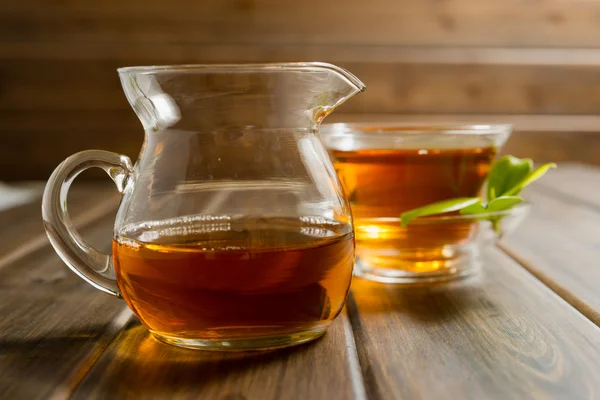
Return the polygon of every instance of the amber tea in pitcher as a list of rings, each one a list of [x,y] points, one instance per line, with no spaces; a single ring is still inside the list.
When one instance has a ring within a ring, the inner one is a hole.
[[[164,339],[177,344],[182,338],[202,336],[216,339],[243,340],[246,335],[275,335],[290,332],[311,332],[327,325],[342,309],[351,278],[354,240],[350,225],[332,221],[303,221],[299,219],[244,219],[216,218],[212,221],[204,219],[193,221],[171,220],[154,227],[125,227],[113,242],[113,256],[120,287],[129,306],[142,321]],[[160,237],[158,241],[145,242],[147,237]]]
[[[438,126],[391,126],[351,124],[332,124],[321,129],[338,175],[351,204],[355,227],[358,264],[357,273],[375,277],[382,273],[381,280],[388,282],[410,282],[458,274],[456,263],[459,252],[452,249],[470,240],[476,227],[471,220],[446,220],[441,223],[421,223],[402,228],[400,215],[405,211],[442,200],[460,197],[470,197],[478,195],[499,148],[508,135],[500,128],[491,133],[483,128]]]
[[[144,127],[145,137],[135,165],[125,156],[98,150],[83,151],[64,160],[52,174],[45,189],[42,210],[47,235],[58,254],[75,273],[100,290],[124,299],[139,319],[158,340],[181,347],[212,350],[263,350],[300,344],[323,335],[344,304],[352,276],[355,244],[350,207],[318,132],[319,123],[338,106],[366,88],[348,71],[326,63],[280,63],[272,64],[148,66],[118,69],[125,95]],[[122,194],[113,232],[113,255],[103,254],[87,244],[72,226],[65,203],[70,184],[79,173],[90,167],[104,168]]]

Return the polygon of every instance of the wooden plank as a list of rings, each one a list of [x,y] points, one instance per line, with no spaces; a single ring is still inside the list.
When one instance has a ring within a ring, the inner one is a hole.
[[[600,207],[593,208],[569,195],[562,195],[554,189],[550,190],[540,184],[536,184],[526,191],[526,196],[534,205],[530,214],[516,232],[508,237],[501,245],[503,249],[520,262],[532,273],[591,320],[600,326],[600,267]],[[549,173],[548,178],[555,174]]]
[[[502,154],[511,154],[517,157],[529,157],[539,163],[548,162],[568,163],[573,162],[579,162],[593,164],[600,164],[600,135],[596,132],[579,132],[575,131],[555,132],[521,132],[517,131],[513,135],[507,142],[501,151]]]
[[[2,238],[0,242],[0,269],[30,252],[49,245],[43,226],[41,215],[41,198],[43,187],[41,187],[36,196],[29,203],[0,212],[0,234]],[[68,206],[74,222],[79,227],[84,226],[103,216],[116,207],[119,197],[114,185],[93,183],[87,184],[80,182],[76,182],[69,194]]]
[[[136,128],[126,131],[117,129],[111,130],[85,129],[81,128],[72,130],[63,130],[59,132],[28,131],[17,134],[8,134],[0,139],[0,180],[47,179],[55,168],[67,157],[80,151],[92,149],[99,149],[111,151],[127,155],[135,162],[142,147],[143,139],[143,129]],[[92,177],[102,179],[107,179],[106,173],[98,169],[93,169],[85,172],[84,178]],[[118,126],[118,121],[113,121]]]
[[[444,123],[479,124],[513,124],[515,131],[526,132],[554,132],[558,133],[579,132],[600,133],[600,115],[568,115],[512,114],[445,114],[441,113],[429,114],[369,113],[346,113],[340,109],[327,116],[323,123],[350,122],[383,123],[427,123],[431,122]],[[130,108],[119,110],[103,110],[99,111],[87,110],[46,111],[42,110],[28,111],[0,111],[0,119],[4,123],[1,128],[19,135],[37,131],[43,131],[54,138],[64,131],[67,139],[74,141],[77,130],[90,132],[94,129],[113,139],[119,135],[113,132],[125,131],[136,132],[140,146],[144,136],[142,125]]]
[[[339,63],[360,77],[367,86],[367,90],[339,108],[345,113],[410,113],[433,114],[593,114],[598,105],[582,104],[600,94],[600,67],[570,66],[492,65],[456,64],[405,64]],[[585,97],[580,101],[575,99],[580,95]]]
[[[539,114],[550,119],[559,114],[569,113],[584,120],[593,119],[600,107],[600,51],[536,49],[499,49],[497,55],[494,48],[421,49],[390,46],[347,46],[340,49],[332,45],[311,44],[304,46],[222,44],[216,43],[188,45],[165,43],[156,48],[151,42],[132,46],[125,42],[108,46],[104,43],[38,43],[30,46],[4,42],[0,44],[2,90],[0,98],[0,179],[44,179],[59,162],[72,153],[89,148],[102,148],[120,152],[135,158],[141,146],[142,130],[122,91],[115,68],[122,65],[194,62],[255,62],[309,60],[330,61],[350,69],[366,82],[369,89],[344,105],[325,121],[332,122],[342,116],[369,114],[388,118],[422,116],[426,118],[446,115],[452,119],[480,115],[482,120],[504,119],[522,121],[524,116]],[[566,118],[563,131],[572,132],[571,136],[555,134],[546,146],[539,146],[538,141],[549,137],[532,135],[520,137],[526,145],[513,139],[507,145],[512,153],[525,149],[536,159],[598,163],[598,146],[593,137],[584,133],[600,125],[595,121],[585,122],[583,130]]]
[[[40,112],[0,113],[0,119],[5,123],[0,128],[0,180],[46,179],[57,165],[69,155],[82,150],[94,148],[109,150],[128,155],[135,161],[143,143],[143,130],[132,111],[125,110],[121,112]],[[515,132],[503,148],[503,152],[521,157],[532,157],[539,162],[549,161],[566,162],[574,161],[600,164],[600,117],[590,116],[474,115],[447,115],[352,114],[334,113],[324,121],[328,123],[345,121],[380,122],[511,123],[515,124]],[[98,170],[86,177],[106,179],[105,174]],[[28,137],[27,144],[22,139]],[[23,159],[29,160],[23,164]]]
[[[168,43],[143,43],[127,44],[122,40],[109,46],[104,43],[84,42],[0,42],[0,60],[92,60],[96,61],[111,60],[126,62],[133,60],[151,65],[156,62],[171,63],[198,57],[213,63],[228,62],[234,57],[239,62],[322,60],[326,59],[332,62],[355,62],[418,64],[500,65],[569,66],[600,66],[600,48],[519,47],[451,46],[420,46],[339,44],[333,45],[318,43],[288,43],[284,45],[264,43],[250,44],[226,43],[219,41],[211,43],[188,43],[184,42]]]
[[[355,61],[337,61],[326,55],[319,61],[333,62],[355,73],[367,85],[367,90],[342,106],[339,110],[345,113],[443,113],[538,114],[562,114],[595,115],[600,109],[600,65],[504,65],[469,63],[419,63]],[[121,59],[103,58],[84,60],[35,58],[2,60],[3,89],[0,93],[0,110],[9,111],[42,110],[65,111],[112,111],[129,109],[115,69],[127,65],[233,62],[257,62],[290,61],[281,57],[276,50],[261,58],[258,54],[247,60],[233,52],[216,56],[201,50],[197,52],[171,57],[157,56],[153,59],[137,59],[130,56]],[[307,60],[300,53],[291,60]]]
[[[12,250],[4,246],[0,264],[0,344],[0,398],[13,399],[28,399],[63,398],[62,393],[67,392],[80,381],[108,343],[126,321],[117,316],[126,309],[124,302],[94,289],[69,270],[58,257],[43,234],[39,202],[34,202],[25,207],[1,213],[0,243],[4,245],[13,244]],[[96,196],[94,191],[85,191],[87,195],[75,193],[69,197],[69,209],[77,226],[83,226],[82,235],[106,251],[110,249],[116,200],[93,203]]]
[[[600,133],[600,116],[590,115],[547,115],[525,114],[444,114],[440,113],[432,114],[358,113],[345,113],[341,110],[333,113],[326,118],[324,123],[348,122],[376,123],[437,123],[446,124],[450,123],[467,124],[512,124],[515,132],[521,132],[560,133],[565,134],[572,132]]]
[[[220,353],[191,351],[163,344],[154,339],[136,319],[110,345],[74,393],[72,399],[98,399],[111,398],[128,399],[151,398],[190,399],[245,399],[249,400],[284,399],[364,399],[365,395],[352,336],[346,314],[342,314],[333,323],[324,337],[309,344],[270,352]]]
[[[43,184],[40,182],[23,182],[8,184],[0,181],[0,211],[4,211],[13,208],[18,208],[23,205],[39,199],[40,196],[43,190]],[[0,221],[0,225],[2,225],[2,221]],[[0,213],[0,219],[2,216]]]
[[[368,396],[372,399],[403,398],[433,399],[440,398],[480,399],[534,398],[539,399],[585,399],[599,397],[600,386],[595,374],[600,368],[600,329],[580,314],[498,249],[492,248],[485,255],[483,272],[479,276],[449,284],[408,288],[370,283],[361,279],[353,281],[352,294],[347,306],[354,331]]]
[[[142,42],[163,43],[220,41],[232,43],[329,43],[428,45],[556,46],[591,47],[600,45],[600,29],[597,24],[600,13],[600,6],[594,1],[541,0],[533,2],[518,0],[491,1],[455,0],[446,2],[398,0],[374,0],[367,3],[357,0],[330,2],[326,8],[317,0],[284,2],[273,0],[236,0],[205,2],[182,0],[172,3],[148,3],[141,0],[120,2],[114,0],[93,4],[86,4],[72,0],[49,4],[41,0],[30,0],[22,2],[9,2],[3,5],[0,21],[0,38],[6,41],[94,42],[117,43],[125,39],[133,43]]]
[[[538,186],[544,188],[546,192],[553,192],[562,198],[572,202],[579,202],[584,205],[600,210],[600,167],[593,165],[587,165],[580,163],[572,163],[568,164],[560,164],[558,169],[554,170],[538,183]],[[583,153],[590,151],[588,147],[581,146],[579,150]],[[597,160],[600,160],[600,151],[597,155]],[[599,164],[597,163],[587,163],[590,164]]]

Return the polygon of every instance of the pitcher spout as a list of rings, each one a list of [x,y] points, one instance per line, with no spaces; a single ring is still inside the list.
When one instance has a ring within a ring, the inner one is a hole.
[[[316,101],[312,110],[312,119],[317,125],[328,115],[338,107],[356,94],[366,90],[366,85],[353,74],[347,70],[336,65],[324,63],[309,63],[312,68],[321,69],[326,73],[324,81],[320,84],[315,81],[316,89],[321,92],[317,97]]]
[[[265,129],[316,128],[322,119],[351,97],[365,90],[365,86],[355,75],[340,67],[328,63],[311,62],[305,63],[241,64],[126,67],[118,70],[128,100],[148,133],[170,129],[193,132],[208,132],[217,129],[243,129],[252,128]]]

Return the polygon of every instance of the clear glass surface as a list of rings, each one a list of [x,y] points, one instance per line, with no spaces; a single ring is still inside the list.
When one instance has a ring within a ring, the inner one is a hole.
[[[449,280],[465,277],[477,273],[482,265],[481,254],[486,246],[492,245],[518,227],[532,206],[528,203],[524,203],[509,210],[480,216],[443,216],[415,219],[405,228],[400,228],[401,220],[397,218],[375,218],[363,221],[356,227],[357,247],[357,258],[354,274],[362,278],[385,283],[408,284]]]
[[[454,219],[429,218],[422,221],[415,221],[406,228],[402,228],[400,216],[405,211],[449,198],[478,196],[491,166],[499,150],[511,134],[511,126],[504,125],[345,124],[322,125],[321,134],[352,207],[356,237],[357,265],[355,273],[366,278],[391,283],[404,283],[448,279],[465,275],[474,270],[476,249],[485,242],[481,236],[490,230],[485,222],[477,222],[468,218]]]
[[[222,350],[259,349],[292,345],[319,337],[341,310],[350,284],[354,259],[354,237],[350,209],[330,159],[318,135],[319,122],[336,107],[365,88],[350,72],[329,64],[314,63],[238,65],[197,65],[121,68],[119,73],[126,97],[142,123],[146,136],[136,163],[125,170],[118,165],[119,155],[101,151],[113,164],[101,165],[116,181],[124,193],[115,223],[112,258],[104,257],[106,272],[91,274],[100,268],[85,255],[95,250],[72,239],[78,237],[68,222],[68,213],[61,211],[61,200],[77,173],[90,166],[79,158],[94,159],[100,154],[85,152],[60,165],[49,182],[44,199],[44,221],[58,254],[72,254],[68,265],[95,286],[124,298],[143,324],[161,341],[185,347]]]

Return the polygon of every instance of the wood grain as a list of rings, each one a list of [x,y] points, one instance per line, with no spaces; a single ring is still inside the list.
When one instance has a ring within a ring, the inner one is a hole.
[[[503,116],[506,122],[520,121],[529,116],[576,117],[587,122],[600,112],[600,55],[586,58],[580,53],[570,65],[569,51],[552,55],[541,54],[537,60],[523,52],[513,52],[494,59],[492,50],[464,53],[457,49],[457,56],[442,49],[423,51],[391,48],[389,60],[383,57],[384,50],[373,60],[363,55],[360,46],[337,52],[325,46],[305,50],[298,48],[291,50],[284,46],[265,47],[260,45],[241,51],[234,45],[203,45],[171,51],[157,51],[149,45],[131,52],[126,44],[116,44],[105,51],[96,45],[98,51],[80,50],[81,46],[62,45],[61,58],[42,50],[46,46],[30,47],[31,52],[10,50],[3,56],[0,71],[0,159],[0,180],[45,179],[59,162],[75,152],[91,148],[99,148],[124,153],[135,159],[144,136],[141,125],[127,103],[115,69],[122,65],[209,62],[252,62],[318,60],[334,62],[357,74],[367,84],[367,90],[340,107],[325,122],[364,115],[377,115],[381,118],[421,116],[425,119],[445,115],[451,121],[467,115],[484,122]],[[550,128],[555,133],[547,146],[538,146],[539,140],[548,139],[539,135],[521,136],[532,156],[597,163],[600,158],[596,138],[589,129],[582,133],[575,120],[573,126],[562,124],[562,129]],[[522,147],[519,142],[512,149],[517,151]]]
[[[600,365],[600,329],[580,314],[498,249],[492,248],[485,255],[484,270],[479,276],[445,285],[405,288],[376,284],[357,279],[353,282],[352,293],[348,306],[369,399],[406,398],[416,399],[443,398],[478,399],[536,398],[543,399],[587,399],[599,397],[600,384],[595,377]]]
[[[548,162],[569,163],[576,162],[600,165],[600,135],[596,132],[581,132],[570,130],[565,131],[529,132],[516,131],[501,150],[501,154],[511,154],[517,157],[527,158],[531,158],[539,163]]]
[[[150,335],[148,331],[135,320],[114,340],[74,393],[73,399],[107,399],[111,398],[128,399],[234,399],[261,400],[274,399],[364,399],[364,390],[356,357],[353,339],[346,314],[342,314],[333,323],[324,337],[308,344],[276,351],[229,353],[201,352],[177,348],[159,342]]]
[[[589,196],[595,189],[590,186],[590,191],[574,190],[566,195],[553,188],[549,190],[539,183],[526,190],[525,195],[533,204],[532,211],[520,228],[507,238],[501,245],[503,249],[520,262],[537,277],[591,320],[600,325],[600,261],[600,208],[590,206],[577,200],[574,196]],[[542,180],[547,182],[554,173],[550,173]]]
[[[30,246],[43,236],[39,202],[0,213],[0,220],[5,223],[0,231],[0,242],[3,246],[2,264],[0,270],[0,348],[0,399],[31,399],[64,398],[63,393],[70,391],[70,387],[79,381],[125,321],[116,318],[126,307],[123,302],[94,289],[70,271],[59,258],[46,239],[40,245]],[[98,212],[94,219],[84,218],[89,227],[82,229],[82,235],[106,251],[110,249],[115,202],[104,201],[104,213]],[[92,208],[96,192],[92,191],[76,192],[69,199],[69,208],[76,225],[86,225],[81,222],[85,212]],[[18,257],[10,256],[19,252]],[[26,251],[19,253],[24,246]],[[13,248],[4,247],[12,244]]]
[[[545,192],[550,192],[566,201],[590,207],[600,212],[600,168],[596,165],[587,165],[580,163],[561,163],[557,169],[553,170],[551,174],[546,175],[543,180],[539,181],[536,187],[543,188]],[[582,146],[579,152],[584,152],[589,151],[589,149]],[[600,161],[600,153],[598,158]]]
[[[0,7],[0,162],[0,179],[45,179],[58,162],[75,151],[91,148],[105,148],[136,156],[143,133],[122,92],[116,70],[117,66],[195,63],[233,63],[303,61],[326,61],[348,68],[367,84],[367,91],[341,107],[337,113],[494,115],[498,114],[597,115],[600,110],[600,3],[592,0],[423,0],[375,0],[367,3],[357,0],[327,2],[327,7],[318,1],[230,0],[199,2],[184,0],[161,4],[139,0],[98,2],[25,0],[4,2]],[[559,152],[568,142],[562,138],[555,139],[552,152]],[[578,135],[577,144],[592,141],[591,135]],[[528,141],[541,157],[537,137]],[[595,157],[596,152],[586,152],[581,160],[587,162]],[[23,167],[23,159],[32,164]]]
[[[367,3],[357,0],[329,2],[327,7],[317,0],[282,2],[274,0],[232,0],[200,2],[184,0],[168,3],[148,3],[141,0],[122,2],[114,0],[85,4],[72,0],[50,3],[40,0],[21,1],[4,4],[0,27],[0,37],[3,41],[92,42],[118,43],[125,39],[131,43],[223,42],[234,43],[328,43],[429,45],[554,46],[597,47],[600,43],[600,29],[597,24],[600,13],[600,6],[594,1],[541,0],[533,2],[518,0],[493,1],[455,0],[446,2],[397,0],[375,0]]]
[[[597,397],[600,387],[594,376],[600,365],[600,329],[499,250],[493,248],[486,254],[484,270],[479,276],[445,285],[407,288],[374,284],[355,279],[348,305],[349,316],[342,314],[323,338],[307,345],[271,352],[220,354],[184,350],[156,342],[120,302],[91,288],[68,270],[47,244],[0,269],[0,314],[0,387],[4,388],[0,398],[211,398],[232,399],[327,398],[338,399],[431,398],[556,398],[585,399]],[[532,250],[530,254],[545,253],[544,258],[533,259],[526,265],[568,265],[596,255],[591,253],[599,215],[587,206],[564,204],[533,186],[528,196],[538,205],[524,226],[509,238]],[[84,236],[107,248],[113,219],[111,214],[84,228]],[[0,212],[0,221],[24,220],[23,230],[38,216],[39,204],[33,203],[10,218]],[[74,195],[70,209],[76,220],[94,195],[84,189],[79,200]],[[555,231],[554,251],[540,248],[546,242],[529,240],[545,231]],[[589,280],[590,286],[569,287],[573,293],[593,294],[591,289],[596,278],[591,269],[580,281]],[[2,239],[12,240],[10,230],[1,230]],[[575,240],[557,239],[563,230]],[[567,225],[568,221],[589,221],[589,224]],[[568,276],[557,276],[556,280],[569,284]],[[564,215],[555,213],[558,206],[565,209]]]
[[[127,154],[134,162],[142,146],[144,136],[143,131],[133,112],[127,111],[97,112],[75,112],[72,119],[66,113],[32,112],[30,117],[26,111],[9,117],[10,113],[0,113],[0,119],[4,118],[5,126],[0,128],[0,180],[37,179],[47,179],[54,168],[68,156],[82,150],[97,148]],[[600,165],[600,120],[593,116],[477,115],[420,114],[414,115],[386,114],[331,114],[325,122],[357,121],[372,122],[448,122],[471,123],[514,123],[515,131],[502,152],[521,157],[532,157],[537,161],[583,162]],[[100,170],[89,173],[86,177],[106,179],[106,175]],[[28,145],[23,141],[26,136]],[[26,121],[21,125],[20,120]]]
[[[457,113],[564,114],[595,115],[600,109],[600,64],[588,65],[483,64],[470,62],[373,62],[367,59],[352,61],[337,60],[329,54],[315,60],[335,63],[351,71],[365,83],[367,90],[342,106],[339,111],[347,113]],[[127,56],[117,59],[99,56],[95,59],[49,59],[42,57],[27,59],[20,58],[3,60],[0,75],[2,90],[0,94],[0,110],[7,111],[44,110],[51,111],[100,111],[125,110],[130,109],[121,88],[116,69],[125,65],[240,62],[311,61],[300,53],[290,58],[283,58],[278,47],[268,54],[247,58],[221,50],[210,54],[200,49],[197,53],[168,57],[162,55],[150,60]]]
[[[15,260],[16,255],[23,255],[42,247],[49,247],[43,227],[41,212],[41,189],[37,197],[33,198],[31,202],[0,213],[0,227],[5,228],[0,230],[2,237],[0,241],[0,269],[10,264],[10,260]],[[115,210],[120,197],[114,185],[95,182],[91,184],[76,182],[69,193],[68,202],[69,211],[77,227],[83,227],[108,214]]]

